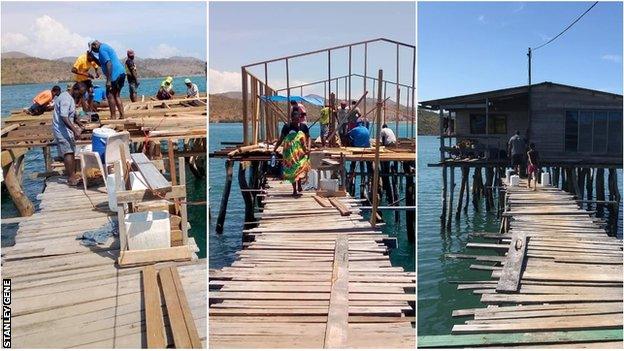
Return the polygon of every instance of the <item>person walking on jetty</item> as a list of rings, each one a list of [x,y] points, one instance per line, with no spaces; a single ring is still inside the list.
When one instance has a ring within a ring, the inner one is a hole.
[[[32,105],[28,109],[24,108],[23,110],[26,114],[34,116],[41,115],[45,112],[53,110],[54,106],[54,99],[61,94],[61,88],[56,85],[49,90],[45,90],[38,93],[32,100]]]
[[[300,122],[306,124],[307,126],[307,111],[303,103],[295,101],[296,100],[292,100],[290,101],[291,105],[291,110],[295,108],[298,108],[300,115]]]
[[[392,129],[391,129],[386,125],[388,124],[383,124],[380,133],[382,145],[386,147],[393,147],[396,145],[397,139]]]
[[[327,139],[329,135],[330,118],[332,111],[331,105],[327,103],[320,111],[319,123],[320,125],[320,131],[321,143],[323,147],[326,145]]]
[[[158,100],[168,100],[172,99],[175,93],[173,89],[173,79],[170,75],[162,81],[156,96]]]
[[[520,133],[517,129],[515,133],[510,139],[508,143],[508,155],[511,159],[512,166],[515,172],[519,175],[521,166],[523,162],[524,154],[526,147],[524,139],[520,135]]]
[[[138,100],[137,95],[137,91],[140,84],[138,80],[138,76],[135,63],[134,61],[135,55],[134,51],[130,48],[127,52],[127,56],[125,62],[125,68],[127,80],[128,81],[130,100],[135,103]]]
[[[533,190],[536,191],[537,187],[538,175],[540,170],[539,163],[539,153],[536,149],[535,143],[530,143],[529,150],[527,153],[528,159],[528,166],[527,170],[528,176],[528,188],[531,189],[531,179],[533,178],[534,182],[534,186]]]
[[[350,130],[348,134],[351,141],[351,146],[356,147],[366,147],[366,148],[370,147],[370,131],[365,127],[364,122],[359,122],[356,127]]]
[[[124,119],[124,111],[123,104],[120,93],[125,81],[125,72],[124,67],[113,48],[109,45],[95,40],[89,45],[93,53],[97,53],[99,64],[106,78],[106,91],[110,114],[110,119],[116,119],[116,109],[119,113],[120,119]]]
[[[92,80],[100,77],[99,66],[97,60],[91,52],[88,51],[77,57],[71,70],[71,72],[75,75],[74,78],[75,82],[80,83],[85,83],[87,87],[92,87]],[[88,72],[92,69],[94,69],[95,75]]]
[[[57,144],[58,156],[62,158],[68,178],[68,185],[75,186],[79,184],[80,180],[80,175],[76,173],[76,166],[74,154],[75,152],[75,139],[81,137],[82,129],[76,117],[76,109],[75,100],[80,99],[81,91],[76,83],[72,88],[62,93],[55,99],[52,123],[52,127],[55,143]]]
[[[283,149],[282,153],[283,157],[284,174],[284,178],[291,182],[293,190],[293,197],[301,196],[302,188],[302,180],[306,178],[307,174],[310,169],[309,157],[310,145],[310,137],[308,127],[300,122],[301,113],[296,106],[291,113],[291,117],[290,124],[285,124],[281,130],[280,137],[274,148],[275,152],[279,146],[283,144]]]

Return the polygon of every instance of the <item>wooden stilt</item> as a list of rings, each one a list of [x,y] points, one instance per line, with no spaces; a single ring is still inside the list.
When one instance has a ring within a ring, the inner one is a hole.
[[[448,173],[447,166],[442,166],[442,212],[440,217],[442,225],[443,226],[445,225],[446,217],[447,192],[447,175]]]
[[[21,180],[18,176],[20,167],[23,167],[23,162],[24,156],[22,155],[13,161],[12,164],[8,167],[7,171],[4,175],[4,182],[12,200],[19,212],[21,217],[31,216],[34,212],[34,206],[23,191],[21,184]]]
[[[447,224],[446,222],[447,228],[450,228],[452,220],[454,194],[455,186],[455,168],[451,166],[450,171],[451,169],[450,176],[450,189],[448,209]]]
[[[468,194],[467,187],[469,171],[468,167],[462,166],[464,167],[461,167],[462,176],[460,188],[460,192],[459,194],[457,207],[455,215],[457,220],[459,220],[463,204],[463,201],[464,193]]]
[[[405,192],[406,206],[416,206],[415,196],[414,167],[414,162],[403,162],[403,169],[406,174],[405,181]],[[415,209],[408,209],[406,213],[407,237],[410,242],[415,242]]]
[[[217,217],[216,232],[219,234],[223,233],[223,228],[227,210],[227,206],[229,198],[231,187],[233,175],[233,165],[234,161],[228,159],[225,164],[226,170],[226,179],[224,185],[223,191],[218,218]]]
[[[601,218],[604,214],[604,210],[605,192],[604,173],[604,168],[597,168],[595,177],[596,197],[597,202],[596,206],[597,214]]]
[[[254,208],[253,197],[249,191],[244,191],[250,189],[246,177],[246,171],[249,166],[249,162],[245,161],[241,161],[239,165],[238,178],[239,186],[245,205],[245,222],[255,222],[254,213]]]

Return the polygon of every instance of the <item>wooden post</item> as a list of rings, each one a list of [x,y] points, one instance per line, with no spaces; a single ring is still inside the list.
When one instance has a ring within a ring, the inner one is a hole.
[[[290,86],[289,67],[289,62],[288,57],[285,61],[286,69],[286,75],[287,95],[287,103],[286,101],[287,107],[287,115],[290,120],[291,113],[290,96],[291,95],[290,90]]]
[[[171,180],[172,185],[177,185],[177,180],[175,167],[174,148],[173,143],[171,139],[167,139],[168,148],[169,168]]]
[[[328,77],[327,82],[328,92],[328,96],[331,95],[331,52],[332,51],[328,50]],[[337,93],[338,93],[337,89],[336,92]]]
[[[597,206],[596,207],[598,217],[602,217],[604,213],[605,190],[604,183],[604,168],[597,168],[596,170],[595,181]]]
[[[181,198],[180,209],[181,223],[182,237],[182,244],[187,246],[188,242],[188,220],[187,205],[186,203],[187,197]],[[185,165],[185,161],[184,157],[179,157],[178,160],[180,184],[186,187]]]
[[[349,46],[348,57],[349,61],[348,66],[348,75],[349,73],[348,80],[348,98],[350,102],[352,98],[352,88],[351,90],[352,84],[352,46]],[[374,97],[374,92],[373,95]]]
[[[594,174],[594,170],[593,168],[589,168],[585,170],[586,174],[586,199],[590,201],[593,200],[593,186]],[[587,208],[589,209],[591,208],[591,204],[589,201],[588,203]]]
[[[24,154],[13,161],[4,175],[4,183],[12,200],[19,212],[21,217],[25,217],[33,215],[35,211],[34,206],[24,192],[21,185],[21,181],[18,175],[18,171],[23,165]]]
[[[461,167],[462,176],[458,201],[457,207],[455,215],[457,220],[460,218],[463,202],[464,192],[468,193],[467,192],[466,189],[468,181],[468,167],[464,166]]]
[[[45,168],[46,172],[51,172],[52,170],[51,166],[52,162],[51,153],[50,147],[46,146],[47,147],[43,147],[43,153]]]
[[[450,191],[449,198],[448,213],[446,226],[450,229],[451,224],[452,220],[453,202],[454,198],[455,182],[455,167],[451,166],[450,169]]]
[[[367,91],[367,43],[365,43],[364,46],[364,78],[363,87],[364,91]],[[366,100],[364,100],[363,105],[363,115],[367,115],[367,104]]]
[[[233,175],[233,166],[234,160],[228,159],[225,163],[226,171],[226,175],[220,207],[219,213],[216,224],[216,232],[219,234],[223,233],[224,222],[226,215],[228,201],[230,193]]]
[[[248,130],[248,117],[247,113],[248,113],[247,107],[248,93],[247,73],[245,67],[241,68],[242,86],[242,105],[243,111],[242,109],[243,117],[243,145],[249,145]]]
[[[416,206],[415,196],[415,192],[414,171],[415,171],[414,162],[403,162],[403,169],[406,176],[405,179],[405,186],[406,184],[405,192],[406,206]],[[406,211],[407,237],[410,242],[415,242],[415,209],[410,209]]]
[[[383,70],[380,69],[378,72],[378,96],[377,100],[376,121],[377,127],[376,131],[375,146],[375,156],[372,192],[373,193],[371,219],[371,225],[374,226],[376,225],[377,215],[377,208],[379,205],[379,199],[377,191],[379,183],[379,178],[380,158],[379,151],[380,153],[381,134],[381,130],[380,126],[381,120],[381,105],[382,103],[381,86],[383,78]]]
[[[245,222],[254,222],[254,205],[251,193],[248,191],[250,188],[247,182],[246,175],[246,170],[249,166],[249,162],[245,161],[241,161],[239,165],[238,179],[239,185],[241,192],[245,205]]]
[[[445,165],[443,165],[442,168],[442,182],[443,180],[442,189],[442,212],[440,217],[442,226],[444,227],[445,222],[446,218],[446,214],[447,192],[447,172],[448,174],[447,168],[449,168]]]

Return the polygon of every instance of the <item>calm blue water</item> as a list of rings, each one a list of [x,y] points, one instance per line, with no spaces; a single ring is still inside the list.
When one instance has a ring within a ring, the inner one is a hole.
[[[244,218],[244,204],[235,175],[232,184],[223,234],[216,234],[215,227],[224,185],[225,175],[225,159],[210,158],[209,182],[210,188],[209,194],[210,212],[211,219],[209,234],[209,267],[215,269],[230,265],[235,259],[234,253],[242,247],[242,233]],[[393,266],[400,266],[409,271],[415,271],[415,245],[407,240],[405,220],[405,214],[401,213],[401,220],[399,224],[394,223],[394,214],[389,211],[384,211],[383,216],[387,224],[384,229],[384,233],[397,238],[398,248],[392,250],[390,256]],[[209,153],[223,148],[222,141],[242,142],[242,123],[226,123],[220,124],[210,123],[209,128]],[[313,126],[310,132],[313,137],[318,136],[319,132],[318,126]],[[407,125],[401,125],[401,136],[407,135]],[[237,162],[234,169],[235,174],[239,170]]]
[[[10,111],[30,106],[32,98],[39,92],[45,89],[49,89],[56,84],[50,83],[42,84],[6,85],[1,86],[1,113],[3,118],[9,115]],[[28,175],[33,172],[43,171],[44,164],[42,151],[40,148],[29,151],[25,158],[25,165],[23,181],[24,191],[37,207],[36,195],[43,190],[43,179],[31,180]],[[191,227],[189,232],[195,239],[201,250],[199,256],[205,259],[206,255],[206,205],[188,206],[188,214]],[[196,179],[187,168],[187,192],[189,201],[205,201],[206,195],[206,179]],[[154,96],[163,78],[140,79],[141,84],[138,90],[138,95]],[[2,191],[1,208],[3,218],[19,216],[18,212],[9,197],[7,192]],[[2,246],[12,245],[17,225],[2,225]],[[178,94],[185,93],[186,88],[183,82],[186,77],[175,77],[174,82],[174,88]],[[206,81],[205,76],[188,77],[197,84],[200,91],[206,91]],[[126,83],[122,91],[122,97],[128,97],[128,88]],[[104,81],[97,81],[94,83],[104,86]],[[56,149],[52,148],[53,157],[56,156]],[[64,89],[65,84],[61,82],[60,86]]]
[[[444,258],[446,253],[465,253],[469,234],[478,231],[498,231],[500,223],[495,213],[487,214],[482,200],[479,206],[479,212],[475,212],[471,200],[467,214],[463,213],[459,221],[453,220],[450,231],[441,229],[440,221],[442,197],[442,168],[427,167],[427,164],[439,162],[439,140],[434,136],[418,136],[418,143],[418,273],[418,335],[429,335],[450,334],[453,324],[463,323],[464,319],[451,318],[452,310],[484,306],[479,301],[479,295],[474,295],[468,291],[457,291],[457,284],[450,284],[449,281],[458,280],[490,280],[490,272],[470,270],[469,266],[474,260]],[[455,198],[456,206],[461,178],[461,170],[456,170],[455,180],[457,184]],[[492,251],[471,249],[471,253],[491,254]],[[622,236],[622,214],[619,218],[619,236]],[[618,171],[621,192],[622,172]]]

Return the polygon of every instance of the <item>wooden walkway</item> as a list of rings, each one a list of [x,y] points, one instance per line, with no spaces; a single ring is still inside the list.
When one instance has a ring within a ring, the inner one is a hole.
[[[475,234],[485,240],[467,244],[468,248],[492,250],[499,254],[449,255],[452,257],[474,259],[483,263],[472,265],[472,269],[491,271],[491,280],[459,282],[458,289],[467,290],[480,295],[484,307],[453,311],[453,316],[470,318],[464,323],[455,325],[451,333],[460,335],[419,337],[419,347],[500,346],[505,345],[551,347],[598,347],[622,348],[623,295],[622,240],[607,236],[596,218],[590,217],[591,212],[578,207],[572,195],[552,187],[538,187],[538,191],[527,190],[524,179],[519,187],[507,187],[507,209],[503,215],[509,223],[505,234]]]
[[[209,348],[336,348],[340,347],[381,348],[415,348],[414,312],[415,292],[415,274],[391,265],[384,242],[391,240],[378,229],[374,229],[360,216],[357,200],[340,197],[338,205],[343,204],[352,214],[343,216],[332,204],[324,203],[325,208],[306,191],[299,199],[292,198],[290,183],[271,181],[265,196],[263,213],[257,214],[260,219],[258,227],[244,231],[254,240],[245,244],[232,266],[210,272]]]
[[[15,246],[2,248],[2,278],[10,278],[12,286],[12,340],[14,348],[146,348],[145,318],[141,272],[141,268],[116,269],[115,262],[119,251],[118,237],[110,237],[104,244],[88,247],[81,245],[77,237],[88,231],[97,230],[110,231],[110,224],[116,221],[116,214],[107,211],[107,195],[103,188],[84,192],[82,188],[69,187],[57,178],[48,178],[44,192],[37,197],[41,200],[39,211],[19,224]],[[177,264],[183,288],[196,326],[203,345],[206,346],[206,260],[178,263],[156,265],[160,267]],[[167,342],[172,345],[172,336],[167,334]]]

